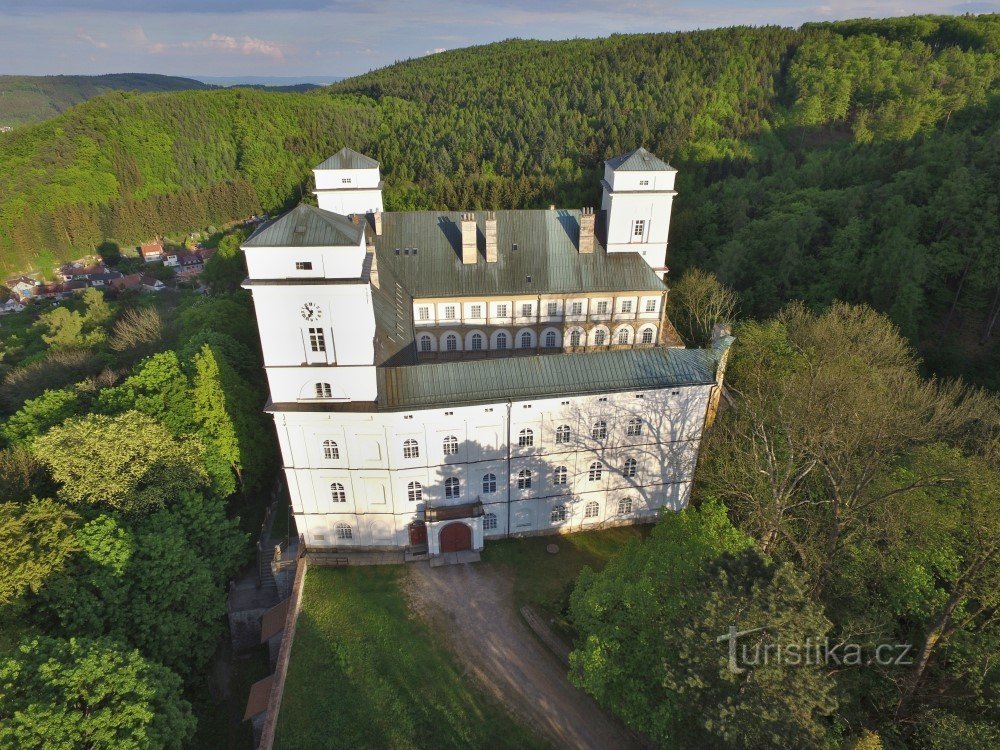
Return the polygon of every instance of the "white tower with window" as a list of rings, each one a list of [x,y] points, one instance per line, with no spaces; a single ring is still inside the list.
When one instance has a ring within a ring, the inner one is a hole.
[[[302,204],[277,220],[261,228],[242,245],[250,277],[243,284],[252,292],[271,398],[275,402],[335,403],[350,401],[374,401],[376,394],[375,354],[374,349],[375,321],[363,225],[344,216]]]
[[[606,247],[608,253],[625,252],[637,252],[659,274],[666,273],[666,254],[675,181],[677,170],[641,147],[631,152],[606,161],[603,182],[602,209],[605,213],[607,234]]]
[[[316,188],[315,193],[320,208],[343,215],[376,213],[383,211],[382,184],[380,174],[380,166],[377,161],[345,147],[319,165],[314,170]]]

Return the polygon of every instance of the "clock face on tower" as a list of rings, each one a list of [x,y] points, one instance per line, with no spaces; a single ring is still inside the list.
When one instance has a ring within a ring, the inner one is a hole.
[[[307,302],[301,306],[301,316],[308,321],[317,321],[322,317],[322,313],[318,304],[313,302]]]

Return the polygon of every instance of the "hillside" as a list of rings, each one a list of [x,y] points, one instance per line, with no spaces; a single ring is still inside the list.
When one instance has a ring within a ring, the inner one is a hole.
[[[767,316],[791,298],[819,307],[836,298],[866,302],[888,312],[940,373],[962,373],[996,385],[995,327],[1000,309],[997,86],[1000,15],[972,17],[932,17],[806,25],[803,29],[744,28],[560,42],[510,41],[411,60],[301,96],[245,90],[102,96],[51,120],[7,135],[0,143],[0,221],[11,232],[0,240],[4,269],[80,254],[108,238],[131,243],[157,232],[182,230],[283,206],[308,193],[309,167],[346,144],[382,161],[388,209],[595,205],[599,197],[597,176],[601,159],[643,143],[681,169],[669,260],[675,276],[693,264],[716,272],[741,293],[744,315]]]
[[[0,126],[16,126],[43,120],[56,115],[79,103],[108,92],[117,90],[147,92],[158,92],[208,89],[213,87],[193,79],[153,74],[108,74],[96,76],[75,76],[69,75],[47,76],[30,76],[0,75]]]

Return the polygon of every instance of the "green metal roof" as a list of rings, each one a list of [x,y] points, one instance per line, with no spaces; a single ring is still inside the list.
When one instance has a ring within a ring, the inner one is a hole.
[[[300,204],[274,221],[261,226],[241,246],[246,247],[332,247],[357,246],[361,241],[364,230],[363,222],[356,224],[344,216],[305,204]]]
[[[640,147],[628,153],[608,159],[606,164],[616,171],[678,171],[668,164],[642,147]]]
[[[501,359],[467,360],[378,369],[379,407],[389,409],[512,399],[522,400],[550,396],[597,393],[714,383],[719,351],[708,349],[670,349],[657,347],[648,349],[509,357]]]
[[[594,253],[582,254],[577,251],[580,210],[514,210],[495,212],[497,223],[498,261],[486,263],[483,232],[487,211],[476,212],[479,251],[476,264],[463,264],[461,257],[461,212],[390,212],[383,214],[381,235],[374,238],[380,268],[391,267],[397,278],[413,297],[439,297],[508,294],[513,295],[552,293],[639,291],[661,292],[666,288],[660,278],[637,253],[607,253],[596,239]]]
[[[365,169],[379,168],[379,162],[355,151],[346,147],[324,161],[313,169],[324,170]]]

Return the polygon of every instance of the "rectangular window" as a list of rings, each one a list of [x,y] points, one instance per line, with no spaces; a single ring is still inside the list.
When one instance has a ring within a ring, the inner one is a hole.
[[[640,186],[648,186],[649,184],[649,180],[640,180],[639,183]]]
[[[430,318],[430,311],[428,307],[419,307],[418,310],[418,319],[421,321],[428,321]]]
[[[645,310],[647,313],[656,312],[657,303],[655,299],[650,299],[646,301]]]
[[[309,335],[310,347],[313,352],[326,352],[324,332],[322,328],[308,328]]]
[[[470,308],[470,317],[474,319],[478,319],[482,318],[482,305],[472,305]]]
[[[532,314],[532,304],[527,303],[522,305],[522,309],[521,314],[524,317],[530,317]]]
[[[571,314],[575,316],[582,314],[583,310],[583,302],[573,302],[571,305]]]
[[[497,305],[496,312],[497,317],[502,318],[506,318],[508,315],[508,307],[505,303],[500,305]]]
[[[626,313],[632,313],[633,303],[631,300],[624,300],[621,304],[621,312]]]
[[[445,319],[450,320],[454,320],[456,317],[456,310],[455,306],[446,306],[444,309]]]
[[[645,233],[645,220],[635,220],[633,227],[633,237],[641,239]]]
[[[558,302],[549,302],[547,305],[547,314],[550,316],[554,316],[558,314]]]
[[[342,184],[351,184],[352,180],[351,178],[342,178]]]
[[[609,303],[606,301],[600,301],[596,303],[596,314],[601,315],[607,314],[608,310]]]
[[[299,261],[295,263],[296,270],[312,270],[312,262]]]

